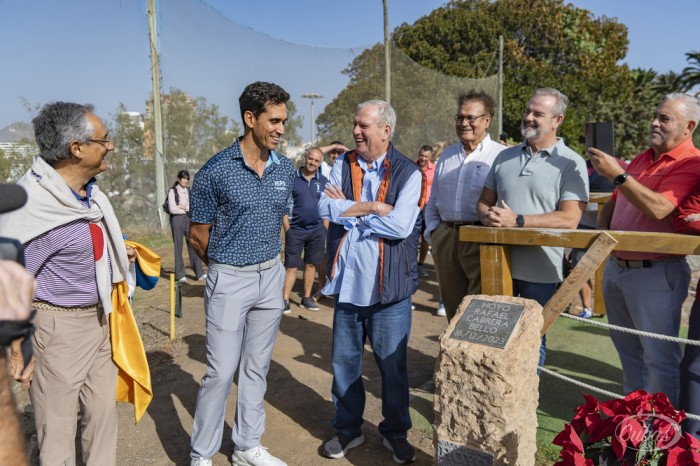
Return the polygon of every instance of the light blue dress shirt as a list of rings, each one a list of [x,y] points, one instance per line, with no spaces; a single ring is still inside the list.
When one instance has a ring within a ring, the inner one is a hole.
[[[362,306],[369,306],[380,302],[379,279],[379,238],[400,239],[408,237],[412,231],[419,213],[418,201],[420,197],[422,176],[418,169],[408,180],[398,195],[393,211],[388,215],[383,217],[372,214],[361,217],[345,217],[341,215],[356,203],[352,200],[337,200],[328,198],[324,192],[319,203],[319,210],[322,218],[344,226],[347,232],[340,246],[333,279],[328,281],[323,289],[325,295],[337,295],[337,301]],[[361,202],[376,201],[378,190],[385,173],[384,160],[386,154],[370,165],[360,156],[358,162],[364,174],[361,198]],[[342,171],[345,166],[342,158],[338,158],[332,169],[329,183],[342,188]]]

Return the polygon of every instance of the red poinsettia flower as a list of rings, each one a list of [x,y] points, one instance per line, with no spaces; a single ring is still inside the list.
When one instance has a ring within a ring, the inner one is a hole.
[[[678,447],[685,450],[700,450],[700,440],[697,439],[692,435],[686,432],[682,436],[674,447]]]
[[[552,442],[555,446],[556,445],[563,447],[564,451],[576,452],[582,454],[584,451],[583,443],[573,428],[570,424],[566,424],[563,430],[556,436]]]
[[[675,422],[680,423],[686,416],[684,410],[676,411],[666,395],[662,392],[659,392],[652,395],[651,394],[653,407],[655,414],[664,416],[674,420]]]
[[[622,458],[626,450],[627,446],[638,447],[644,439],[647,433],[646,426],[641,423],[636,416],[626,416],[621,420],[616,429],[614,434],[611,439],[611,445],[618,458]]]
[[[582,394],[585,400],[585,404],[581,405],[574,410],[576,414],[572,420],[571,424],[576,432],[580,435],[586,428],[590,434],[589,425],[600,419],[600,409],[598,400],[592,396],[586,394]]]
[[[664,449],[675,446],[681,438],[681,429],[679,424],[671,418],[661,415],[655,415],[652,425],[652,431],[656,440],[656,444],[659,448]]]
[[[700,464],[700,453],[696,451],[689,451],[683,448],[678,447],[674,447],[669,450],[666,464],[676,466],[695,466]]]
[[[604,450],[606,457],[598,460],[621,466],[660,464],[672,466],[700,465],[700,441],[690,434],[681,434],[678,423],[686,417],[683,411],[677,412],[669,402],[667,396],[661,393],[651,395],[638,389],[621,399],[600,403],[592,396],[584,395],[585,403],[576,408],[574,418],[554,440],[554,444],[561,446],[560,461],[554,466],[594,466],[601,447],[600,441],[611,446]],[[586,459],[587,454],[593,459]]]
[[[553,465],[555,466],[595,466],[592,460],[586,458],[580,453],[563,450],[560,454],[561,460]]]

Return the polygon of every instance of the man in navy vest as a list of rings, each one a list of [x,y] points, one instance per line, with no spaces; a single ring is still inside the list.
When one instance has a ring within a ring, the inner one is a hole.
[[[323,455],[332,458],[342,458],[349,449],[363,444],[362,426],[365,397],[361,368],[365,339],[369,338],[375,359],[382,374],[382,413],[385,419],[378,425],[385,447],[392,451],[394,461],[400,464],[411,463],[415,458],[415,449],[407,442],[407,432],[411,427],[406,356],[411,324],[411,296],[418,286],[417,253],[424,196],[422,176],[418,166],[394,148],[390,141],[395,129],[396,115],[389,103],[379,100],[371,100],[358,105],[353,124],[353,133],[356,149],[339,158],[333,167],[329,183],[319,203],[320,215],[331,222],[328,233],[328,281],[322,293],[335,296],[332,361],[334,374],[332,396],[336,413],[332,424],[338,433],[323,446]]]

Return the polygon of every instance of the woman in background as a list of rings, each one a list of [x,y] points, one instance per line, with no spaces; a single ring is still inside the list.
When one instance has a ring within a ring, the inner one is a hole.
[[[174,245],[175,269],[176,278],[182,283],[186,283],[185,267],[183,257],[183,237],[186,239],[190,264],[198,280],[206,280],[206,275],[203,271],[203,267],[202,262],[195,252],[190,243],[188,233],[190,225],[190,221],[187,213],[189,210],[189,191],[188,187],[190,176],[188,170],[180,170],[177,175],[177,180],[168,193],[168,204],[170,215],[170,222]]]

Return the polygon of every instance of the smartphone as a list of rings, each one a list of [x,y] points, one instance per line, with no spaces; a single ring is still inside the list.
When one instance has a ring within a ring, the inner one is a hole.
[[[614,123],[610,121],[608,122],[596,122],[586,123],[585,132],[585,141],[586,149],[591,147],[596,148],[612,156],[615,156],[614,141]]]

